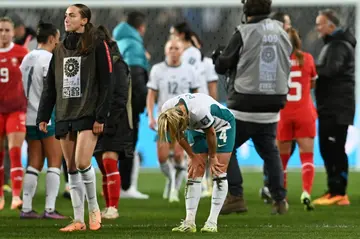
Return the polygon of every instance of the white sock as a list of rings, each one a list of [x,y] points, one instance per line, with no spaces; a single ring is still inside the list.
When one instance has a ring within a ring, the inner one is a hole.
[[[185,159],[184,161],[183,159],[180,163],[176,162],[174,164],[176,171],[175,186],[176,190],[178,190],[179,191],[185,178],[187,174],[187,171]]]
[[[61,170],[59,168],[51,167],[47,169],[46,180],[46,197],[45,210],[50,213],[55,211],[55,205],[57,196],[59,191],[60,183],[60,174]]]
[[[137,190],[138,183],[138,179],[140,166],[140,157],[138,153],[136,151],[134,154],[133,162],[133,166],[131,176],[131,186],[135,189]]]
[[[210,222],[217,224],[218,216],[222,207],[228,192],[228,182],[226,176],[228,175],[225,173],[221,173],[218,177],[214,177],[214,182],[212,196],[211,205],[211,209],[210,214],[207,221]]]
[[[22,211],[25,212],[31,212],[32,210],[32,200],[37,188],[37,184],[39,171],[33,167],[29,166],[26,171],[24,178],[23,185],[23,200]]]
[[[201,177],[193,179],[189,178],[186,185],[185,195],[186,205],[186,218],[185,220],[195,224],[195,219],[199,202],[200,201],[201,193]]]
[[[160,164],[161,171],[163,172],[165,176],[169,179],[170,183],[170,193],[173,190],[175,190],[175,175],[176,173],[173,164],[168,161],[170,160],[168,160],[165,162]]]
[[[77,171],[76,173],[70,174],[69,173],[69,178],[70,192],[72,204],[74,212],[74,220],[84,223],[84,199],[85,193],[83,183],[80,175]]]
[[[80,174],[85,185],[86,196],[88,204],[89,211],[91,212],[95,210],[99,210],[99,206],[97,201],[96,186],[96,176],[94,168],[93,168],[91,164],[89,167],[85,169],[80,171]]]

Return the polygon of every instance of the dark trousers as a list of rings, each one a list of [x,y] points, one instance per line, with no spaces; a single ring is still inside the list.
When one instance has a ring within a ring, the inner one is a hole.
[[[277,123],[262,124],[247,122],[236,120],[236,135],[234,151],[230,159],[227,175],[229,187],[229,192],[231,195],[238,196],[242,194],[242,179],[236,157],[236,149],[251,138],[257,152],[264,161],[268,173],[269,183],[269,187],[272,197],[275,201],[280,201],[284,199],[286,195],[286,191],[284,188],[283,170],[279,153],[275,143],[276,137],[276,131]]]
[[[133,135],[134,135],[133,143],[135,149],[138,139],[138,135],[140,119],[140,114],[143,113],[146,106],[147,89],[146,85],[148,80],[148,75],[146,71],[142,67],[134,66],[130,66],[130,70],[132,81],[132,110],[134,131]],[[131,177],[133,165],[133,158],[127,158],[124,160],[120,160],[119,167],[122,183],[122,190],[128,190],[131,185]]]
[[[132,181],[131,183],[131,179],[133,164],[133,157],[131,158],[124,158],[124,160],[120,159],[119,160],[119,170],[121,177],[121,186],[123,190],[127,190],[130,188]],[[140,119],[140,113],[138,112],[134,112],[133,110],[133,123],[134,129],[133,133],[134,137],[133,139],[134,149],[135,147],[138,139],[138,135]],[[134,114],[137,113],[136,115]]]
[[[325,167],[327,174],[327,184],[329,193],[333,195],[345,195],[347,186],[348,178],[348,158],[345,149],[346,138],[347,136],[348,125],[338,124],[335,120],[328,117],[323,117],[319,116],[319,126],[318,130],[319,136],[320,152],[322,157],[324,161]]]
[[[264,163],[263,167],[264,181],[264,186],[268,186],[267,187],[269,186],[268,174],[265,163]],[[292,156],[296,148],[296,140],[293,140],[291,146],[291,151],[290,156]]]

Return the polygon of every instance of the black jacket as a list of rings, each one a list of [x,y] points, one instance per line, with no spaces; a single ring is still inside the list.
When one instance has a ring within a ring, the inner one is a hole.
[[[317,79],[315,93],[319,118],[328,118],[334,119],[336,123],[349,125],[353,123],[355,111],[355,52],[356,40],[352,34],[347,30],[338,30],[331,35],[326,36],[324,39],[325,44],[320,54],[316,68],[319,78]]]
[[[109,117],[105,120],[107,121],[108,125],[117,124],[121,124],[125,123],[119,119],[123,119],[126,114],[126,107],[128,100],[129,82],[130,76],[129,69],[127,65],[123,59],[115,41],[108,43],[112,53],[113,63],[113,69],[114,73],[111,87],[113,91],[111,100]],[[125,118],[127,121],[127,116]]]
[[[77,47],[80,40],[81,34],[77,33],[67,33],[66,37],[62,43],[58,44],[53,53],[46,79],[44,82],[44,87],[40,101],[36,124],[43,122],[48,122],[54,107],[56,103],[56,122],[72,120],[76,120],[87,117],[92,118],[100,123],[104,123],[106,117],[109,111],[111,96],[109,88],[112,78],[112,64],[107,46],[102,40],[95,43],[94,49],[87,54],[81,54],[76,51]],[[89,58],[94,55],[93,59],[88,61],[91,65],[85,65],[81,66],[81,92],[82,96],[79,98],[64,98],[63,73],[67,68],[63,66],[63,58],[67,51],[74,52],[74,56],[81,56],[81,59]],[[88,78],[82,79],[83,76]]]

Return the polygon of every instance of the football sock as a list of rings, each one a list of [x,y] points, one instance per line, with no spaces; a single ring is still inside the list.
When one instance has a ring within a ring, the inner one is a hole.
[[[60,176],[61,170],[58,168],[54,167],[50,167],[47,171],[46,178],[46,195],[45,210],[49,213],[54,212],[55,210],[55,205],[60,186]]]
[[[24,178],[23,193],[23,200],[22,211],[27,213],[32,211],[32,201],[33,197],[35,194],[37,186],[38,177],[39,171],[33,167],[29,166],[26,171]]]

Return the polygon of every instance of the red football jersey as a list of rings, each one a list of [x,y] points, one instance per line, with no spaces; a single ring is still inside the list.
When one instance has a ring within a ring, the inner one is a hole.
[[[289,80],[289,91],[287,97],[287,102],[284,108],[280,112],[280,117],[303,117],[309,115],[316,118],[316,111],[312,100],[311,93],[311,81],[317,79],[317,74],[315,65],[314,60],[311,54],[303,52],[304,58],[304,63],[302,67],[299,64],[294,54],[291,55],[291,70]]]
[[[24,47],[11,43],[9,47],[5,48],[0,48],[0,113],[9,113],[19,111],[26,112],[27,102],[24,91],[23,86],[22,79],[22,75],[19,67],[23,59],[28,52]]]

